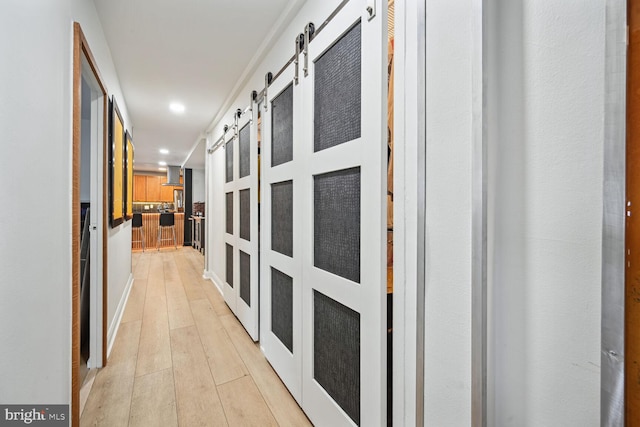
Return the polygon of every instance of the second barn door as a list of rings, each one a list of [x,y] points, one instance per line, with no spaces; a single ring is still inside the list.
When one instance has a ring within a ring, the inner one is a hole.
[[[301,311],[301,248],[300,244],[301,206],[299,175],[301,151],[300,136],[301,86],[294,82],[295,65],[291,63],[271,85],[263,102],[267,106],[264,110],[263,154],[261,188],[262,193],[261,278],[261,346],[268,360],[296,400],[301,403],[302,372]]]
[[[302,190],[302,264],[303,406],[313,423],[335,426],[379,426],[386,423],[386,183],[387,160],[386,128],[387,42],[386,1],[351,0],[327,23],[320,27],[308,46],[308,75],[300,80],[303,87]]]
[[[346,426],[362,425],[377,426],[386,423],[386,201],[387,159],[386,92],[386,61],[387,39],[386,2],[369,0],[342,1],[334,13],[312,34],[308,25],[304,44],[292,61],[269,86],[265,100],[262,178],[261,303],[261,346],[270,363],[315,425]]]
[[[224,299],[254,341],[259,339],[259,301],[258,204],[258,166],[257,121],[253,120],[253,105],[243,113],[239,112],[232,135],[225,144],[226,150],[226,181],[225,186],[226,236],[226,282],[224,288]]]

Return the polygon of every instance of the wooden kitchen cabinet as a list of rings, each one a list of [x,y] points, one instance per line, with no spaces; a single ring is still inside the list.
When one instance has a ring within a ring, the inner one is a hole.
[[[157,202],[161,201],[160,196],[160,184],[162,177],[158,176],[146,176],[147,180],[146,197],[145,201],[150,202]]]
[[[166,183],[167,182],[167,178],[165,177],[161,177],[160,184],[161,185],[160,190],[160,201],[170,203],[174,202],[173,201],[173,191],[174,187],[172,186],[163,186],[162,184]]]
[[[162,202],[173,203],[173,190],[177,187],[161,185],[167,182],[166,176],[140,175],[134,175],[134,202],[144,202],[155,203]],[[182,182],[182,176],[179,181]]]
[[[146,196],[147,181],[146,179],[147,177],[143,175],[134,175],[134,184],[133,201],[138,202],[142,202],[147,201]]]

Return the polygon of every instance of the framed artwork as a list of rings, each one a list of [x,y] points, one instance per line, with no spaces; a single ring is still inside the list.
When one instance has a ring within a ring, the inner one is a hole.
[[[110,99],[110,107],[109,134],[110,142],[109,146],[110,192],[110,222],[112,229],[124,222],[124,167],[125,145],[124,143],[125,135],[122,117],[114,97]]]
[[[125,195],[126,206],[125,207],[125,216],[126,220],[132,219],[133,215],[133,179],[134,157],[134,146],[130,135],[127,130],[125,133],[125,173],[126,180]]]

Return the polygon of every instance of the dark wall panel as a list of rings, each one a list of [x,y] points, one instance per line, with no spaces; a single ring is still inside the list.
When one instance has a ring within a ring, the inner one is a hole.
[[[228,192],[230,193],[226,193],[225,202],[226,206],[226,233],[233,234],[233,223],[234,225],[233,216],[233,192]]]
[[[247,177],[250,173],[250,124],[246,124],[239,132],[239,178]]]
[[[225,164],[226,170],[225,174],[227,183],[233,181],[233,168],[234,164],[233,157],[233,147],[234,139],[225,144]]]
[[[226,244],[226,282],[232,287],[234,286],[233,275],[233,269],[234,265],[233,258],[233,248],[230,244]]]
[[[251,264],[250,255],[242,251],[239,251],[240,259],[240,296],[245,303],[250,307],[251,305]]]
[[[272,163],[272,167],[285,163],[293,159],[293,86],[292,84],[285,88],[272,102]]]
[[[193,213],[193,204],[192,173],[192,169],[184,169],[184,179],[183,177],[184,185],[183,199],[184,213],[184,246],[191,246],[192,244],[191,236],[193,223],[189,219]]]
[[[272,245],[272,250],[291,257],[293,256],[293,181],[286,181],[271,185],[272,197],[272,215],[271,219]]]
[[[360,167],[348,169],[314,176],[314,266],[358,283],[360,282],[360,241],[361,233],[360,226],[361,220],[360,205],[361,188]]]
[[[251,239],[250,231],[251,229],[251,212],[250,193],[250,189],[239,190],[239,199],[240,229],[239,233],[241,238],[250,241]]]
[[[315,61],[314,102],[314,152],[329,148],[360,137],[361,133],[361,24],[358,23],[319,58]]]
[[[271,330],[292,354],[293,352],[293,279],[289,276],[272,267],[271,270]]]
[[[314,290],[313,312],[314,318],[313,332],[314,358],[313,362],[315,379],[358,426],[360,419],[360,314],[319,292]]]

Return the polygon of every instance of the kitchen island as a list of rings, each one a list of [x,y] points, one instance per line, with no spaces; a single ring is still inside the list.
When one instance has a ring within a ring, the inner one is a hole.
[[[156,247],[159,224],[160,213],[142,213],[142,219],[145,242],[145,246],[146,250],[155,249]],[[184,242],[184,213],[174,213],[175,223],[176,242],[178,247],[183,246]],[[171,231],[167,229],[164,229],[162,238],[173,238]],[[132,250],[142,250],[142,244],[134,242],[132,245]],[[173,242],[163,241],[160,247],[173,247]],[[131,240],[138,240],[140,237],[136,236]],[[133,233],[137,233],[135,230]]]

